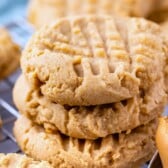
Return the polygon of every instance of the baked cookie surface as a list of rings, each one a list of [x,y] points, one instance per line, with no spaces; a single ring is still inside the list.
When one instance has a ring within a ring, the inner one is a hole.
[[[0,28],[0,79],[7,77],[9,75],[16,70],[19,65],[20,54],[20,50],[18,46],[12,40],[9,34],[4,28]]]
[[[166,57],[165,64],[166,62],[164,69],[164,75],[165,85],[167,95],[168,93],[168,16],[167,14],[167,19],[163,22],[160,24],[162,29],[163,35],[163,36],[165,39],[165,43],[167,46],[165,49],[165,50],[167,54],[166,53]]]
[[[77,168],[79,167],[84,168],[97,167],[95,168],[108,167],[120,168],[133,167],[137,167],[143,164],[150,159],[155,151],[155,145],[154,138],[157,125],[157,121],[153,121],[146,125],[135,129],[130,132],[132,133],[125,133],[110,135],[105,138],[100,138],[96,140],[81,140],[68,137],[57,132],[54,134],[46,133],[43,128],[33,124],[30,120],[22,116],[16,121],[14,128],[14,133],[17,141],[22,150],[28,155],[36,159],[41,160],[45,160],[51,163],[55,167],[70,167]]]
[[[55,168],[48,163],[49,162],[43,161],[36,161],[31,158],[24,155],[17,154],[13,153],[7,154],[6,155],[2,153],[0,153],[0,167],[3,168]]]
[[[111,104],[87,107],[83,106],[77,107],[64,106],[51,101],[41,94],[39,89],[34,90],[30,88],[26,80],[22,74],[18,80],[15,85],[13,93],[14,102],[20,112],[28,117],[34,122],[40,125],[43,125],[47,131],[53,132],[57,130],[61,131],[62,133],[76,138],[95,139],[99,137],[104,137],[110,134],[117,133],[128,130],[132,129],[140,125],[145,124],[150,121],[159,116],[163,112],[163,108],[166,101],[166,96],[164,92],[163,93],[156,91],[160,88],[152,88],[145,93],[144,97],[136,96],[127,100]]]
[[[38,28],[45,24],[47,24],[61,17],[80,15],[87,14],[97,14],[95,15],[102,14],[112,15],[131,16],[138,16],[143,17],[148,16],[155,6],[155,1],[157,0],[147,0],[149,1],[141,0],[79,0],[31,0],[29,5],[28,12],[28,18],[30,22],[34,24]]]
[[[85,105],[85,106],[111,103],[120,101],[135,96],[142,90],[147,91],[151,86],[151,85],[163,76],[163,66],[165,57],[163,40],[160,35],[161,31],[159,26],[143,19],[133,18],[122,19],[103,16],[99,17],[93,16],[84,16],[82,17],[68,18],[62,19],[51,25],[42,28],[32,37],[23,53],[21,61],[23,72],[31,85],[34,87],[40,87],[43,94],[53,101],[62,104],[66,104],[71,106],[80,105]]]

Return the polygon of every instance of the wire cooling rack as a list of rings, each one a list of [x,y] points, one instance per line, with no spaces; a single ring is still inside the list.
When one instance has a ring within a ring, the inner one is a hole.
[[[20,69],[19,68],[16,72],[9,77],[1,81],[0,82],[0,115],[2,119],[3,123],[2,127],[0,131],[0,153],[11,153],[15,152],[16,153],[20,153],[21,151],[16,143],[15,139],[13,135],[13,126],[16,119],[19,115],[19,114],[14,105],[12,99],[12,90],[15,82],[20,73]],[[3,26],[8,29],[11,35],[15,42],[19,44],[22,48],[24,47],[28,39],[31,35],[33,32],[33,28],[28,24],[24,18],[20,18],[15,21],[9,23]]]

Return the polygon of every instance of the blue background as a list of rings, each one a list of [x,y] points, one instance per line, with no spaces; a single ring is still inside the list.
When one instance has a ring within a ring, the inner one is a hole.
[[[1,25],[9,22],[20,18],[21,17],[25,17],[26,15],[27,10],[27,6],[28,0],[0,0],[0,23]]]

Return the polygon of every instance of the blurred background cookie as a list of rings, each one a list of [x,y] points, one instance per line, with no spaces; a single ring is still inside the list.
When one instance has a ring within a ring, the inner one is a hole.
[[[31,158],[26,156],[26,155],[17,154],[13,153],[7,154],[6,155],[2,153],[0,153],[0,167],[3,168],[23,168],[27,167],[32,168],[53,168],[53,166],[51,166],[48,162],[44,161],[36,161]]]
[[[163,168],[167,168],[168,166],[168,117],[163,117],[159,119],[159,124],[157,129],[156,138],[156,144],[161,158],[163,166]]]
[[[144,17],[148,16],[155,6],[155,1],[157,0],[146,0],[148,1],[142,0],[79,0],[30,0],[28,11],[28,20],[38,28],[45,24],[47,24],[61,17],[73,16],[77,15],[90,14],[102,15],[103,14],[111,15],[128,16],[135,16]]]
[[[148,19],[149,19],[160,24],[161,23],[166,22],[164,21],[168,20],[168,0],[156,0],[154,4],[155,4],[154,10],[149,14]]]
[[[161,11],[163,10],[160,11],[160,10],[154,12],[150,15],[148,19],[159,24],[164,23],[167,19],[168,21],[168,9],[166,10]]]
[[[9,34],[4,28],[0,28],[0,61],[0,79],[7,77],[9,75],[17,69],[19,65],[20,53],[20,49],[18,45],[14,43]]]

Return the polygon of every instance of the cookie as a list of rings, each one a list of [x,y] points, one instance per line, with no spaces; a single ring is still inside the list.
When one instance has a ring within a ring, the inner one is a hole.
[[[1,28],[0,29],[0,61],[0,79],[7,77],[9,75],[16,70],[19,65],[20,53],[20,51],[19,46],[14,43],[11,38],[9,34],[5,29]]]
[[[167,160],[168,152],[168,142],[167,144],[168,140],[168,117],[164,116],[166,117],[161,117],[159,120],[158,129],[157,127],[156,136],[156,144],[159,154],[160,157],[162,162],[162,166],[165,168],[168,167],[168,158]]]
[[[160,24],[162,29],[163,35],[163,36],[165,39],[165,43],[167,46],[165,49],[166,49],[166,54],[167,52],[166,57],[166,61],[165,59],[166,66],[165,64],[164,70],[165,74],[164,72],[165,77],[164,75],[166,89],[166,93],[168,94],[168,17],[167,20],[164,22]]]
[[[53,168],[53,166],[51,166],[48,162],[44,161],[35,161],[31,158],[24,155],[22,155],[14,153],[7,154],[7,155],[0,153],[0,167],[3,168]]]
[[[160,35],[161,31],[159,26],[143,19],[133,18],[121,19],[123,18],[114,18],[106,16],[80,16],[82,17],[69,18],[65,18],[41,29],[32,37],[23,53],[21,60],[21,64],[23,71],[32,87],[36,88],[40,88],[42,93],[52,101],[65,105],[76,106],[84,106],[104,104],[116,102],[130,98],[136,95],[141,91],[145,91],[149,89],[153,83],[163,77],[163,65],[165,60],[164,45],[163,40]]]
[[[159,11],[161,10],[157,11],[156,11],[151,14],[148,19],[158,23],[159,24],[160,24],[166,21],[167,19],[168,21],[168,10]]]
[[[148,19],[149,19],[155,22],[160,23],[164,22],[164,21],[168,20],[168,0],[156,0],[155,5],[154,9],[153,7],[154,10],[149,14]]]
[[[155,10],[159,11],[163,11],[168,10],[168,0],[155,0],[157,1],[156,4],[158,5],[155,6]]]
[[[104,138],[100,138],[96,140],[82,140],[71,138],[57,132],[54,134],[46,133],[43,128],[34,124],[29,120],[25,117],[21,116],[16,122],[14,126],[14,133],[17,141],[22,150],[28,155],[38,160],[45,160],[52,164],[54,167],[83,168],[100,168],[104,167],[109,168],[109,167],[120,168],[126,168],[129,166],[131,168],[137,167],[143,164],[150,159],[155,151],[155,141],[154,143],[155,131],[157,126],[157,122],[153,121],[144,126],[139,127],[129,133],[125,133],[110,135]]]
[[[58,130],[65,134],[76,138],[95,139],[99,137],[104,137],[110,134],[117,133],[128,130],[132,129],[138,126],[146,123],[152,120],[157,117],[163,112],[163,108],[166,101],[166,94],[159,92],[153,92],[154,89],[150,89],[143,97],[137,96],[133,98],[116,103],[105,105],[87,107],[83,106],[77,107],[78,106],[73,107],[65,106],[55,103],[51,101],[41,94],[39,89],[34,90],[29,87],[27,82],[23,75],[18,79],[15,85],[14,89],[13,94],[14,101],[16,105],[20,112],[28,117],[36,123],[44,126],[47,131],[53,131]]]
[[[141,0],[89,0],[39,0],[31,0],[29,4],[28,13],[28,18],[30,22],[38,28],[45,24],[47,24],[57,19],[62,17],[79,15],[88,14],[94,14],[99,15],[105,14],[110,15],[131,16],[137,16],[144,17],[149,15],[155,6],[155,0],[147,0],[149,1]]]
[[[62,17],[64,16],[66,11],[67,11],[66,6],[65,7],[66,0],[35,0],[31,0],[29,1],[28,12],[28,19],[36,28],[40,28],[41,26],[49,23],[60,17]]]

